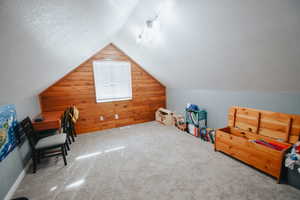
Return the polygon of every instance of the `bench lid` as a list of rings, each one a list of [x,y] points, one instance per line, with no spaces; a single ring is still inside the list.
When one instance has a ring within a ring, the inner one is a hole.
[[[289,114],[269,111],[249,108],[243,107],[234,106],[229,109],[228,118],[228,126],[236,128],[253,133],[264,136],[290,143],[294,144],[299,141],[300,129],[300,115]]]

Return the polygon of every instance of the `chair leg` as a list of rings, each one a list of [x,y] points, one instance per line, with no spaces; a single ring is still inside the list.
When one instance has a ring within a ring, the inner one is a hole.
[[[69,132],[73,142],[75,142],[75,139],[72,126],[69,127]]]
[[[70,136],[67,132],[67,139],[69,144],[72,144],[70,137]]]
[[[37,160],[37,164],[40,164],[41,156],[41,152],[37,152],[36,154]]]
[[[37,163],[35,162],[37,162],[36,157],[37,156],[35,151],[33,151],[32,154],[33,168],[33,173],[37,173],[36,172]]]
[[[77,137],[77,134],[75,128],[75,124],[72,124],[72,131],[75,137]]]
[[[68,154],[66,146],[66,144],[63,145],[65,154],[67,157]]]
[[[75,137],[73,124],[71,123],[69,127],[69,132],[71,137],[74,143],[75,141]]]
[[[73,127],[73,129],[75,137],[77,137],[77,133],[75,129],[75,127]]]
[[[65,152],[64,145],[62,145],[61,148],[62,155],[63,157],[65,167],[67,164],[67,162]]]
[[[70,151],[70,148],[67,140],[65,144],[68,151]]]
[[[73,134],[71,130],[71,134],[70,134],[73,142],[75,142],[75,139]]]

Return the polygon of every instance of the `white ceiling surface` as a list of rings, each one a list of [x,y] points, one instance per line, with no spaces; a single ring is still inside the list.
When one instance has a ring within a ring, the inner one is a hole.
[[[145,21],[155,15],[155,10],[159,8],[162,0],[141,0],[118,35],[114,38],[114,42],[130,56],[143,66],[149,72],[160,80],[169,88],[209,89],[240,90],[267,91],[277,91],[300,92],[300,0],[253,0],[249,1],[227,0],[220,1],[208,0],[167,0],[169,3],[161,9],[160,20],[160,31],[151,43],[137,44],[136,39],[142,28]]]
[[[14,101],[24,99],[30,96],[36,95],[43,90],[84,61],[111,41],[111,37],[123,26],[132,10],[138,2],[138,0],[87,0],[83,1],[65,0],[53,0],[49,1],[31,0],[0,0],[0,62],[1,60],[0,89],[1,97],[0,104],[9,103],[14,103]]]

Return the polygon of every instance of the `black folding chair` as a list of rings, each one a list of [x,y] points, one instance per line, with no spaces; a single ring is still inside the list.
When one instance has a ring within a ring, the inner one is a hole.
[[[20,124],[22,127],[22,129],[25,133],[29,141],[30,146],[32,151],[33,169],[33,173],[37,172],[36,171],[37,163],[39,163],[40,159],[49,157],[62,155],[64,162],[65,165],[67,165],[66,155],[67,155],[66,143],[67,135],[63,133],[54,135],[52,136],[41,138],[39,139],[36,134],[32,125],[31,121],[29,117],[26,117]]]

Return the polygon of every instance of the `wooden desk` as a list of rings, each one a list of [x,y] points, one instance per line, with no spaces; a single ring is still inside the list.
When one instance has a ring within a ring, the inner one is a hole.
[[[45,119],[43,121],[39,122],[35,122],[33,121],[32,123],[35,130],[36,131],[43,131],[53,129],[60,129],[61,127],[61,120],[60,118],[63,112],[59,111],[60,112],[45,112],[40,114],[39,116],[41,116]]]

